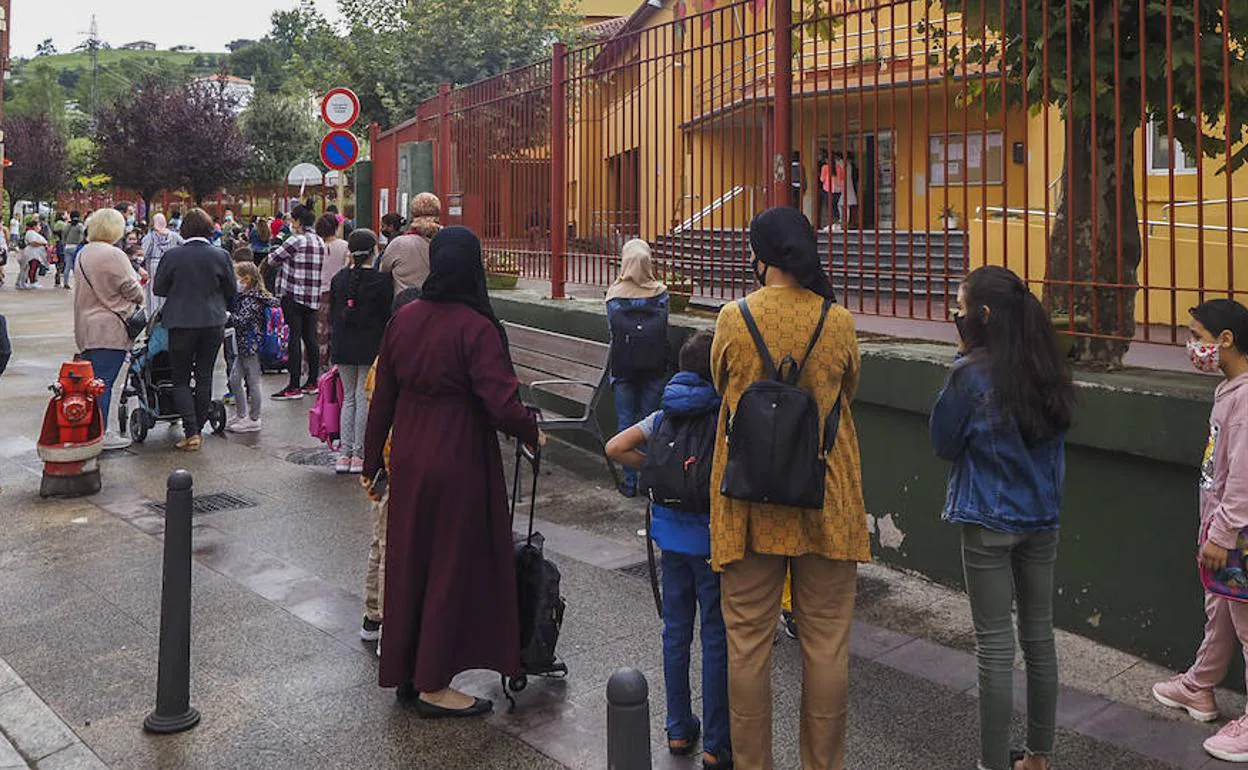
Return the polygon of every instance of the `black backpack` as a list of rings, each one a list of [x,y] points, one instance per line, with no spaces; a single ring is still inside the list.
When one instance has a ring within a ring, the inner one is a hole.
[[[648,492],[649,499],[654,503],[675,510],[693,513],[706,513],[710,511],[711,473],[716,436],[718,410],[713,410],[704,414],[685,416],[660,414],[658,427],[647,443],[646,459],[640,473],[639,488]]]
[[[610,354],[611,373],[620,378],[629,379],[641,376],[651,376],[663,373],[667,362],[667,314],[665,309],[656,305],[647,303],[643,305],[627,305],[612,312],[610,324],[612,335]]]
[[[800,364],[786,354],[777,369],[745,300],[740,299],[738,306],[764,365],[765,379],[754,382],[743,392],[728,420],[728,458],[720,492],[730,498],[810,509],[823,507],[825,482],[826,454],[834,443],[841,413],[840,395],[827,421],[821,442],[819,406],[814,396],[798,385],[803,368],[820,337],[833,300],[825,298],[820,319]]]

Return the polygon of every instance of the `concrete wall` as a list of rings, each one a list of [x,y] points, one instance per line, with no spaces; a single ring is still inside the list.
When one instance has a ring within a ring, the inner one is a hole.
[[[1134,371],[1108,374],[1080,372],[1078,424],[1070,435],[1056,606],[1058,626],[1177,669],[1189,663],[1203,629],[1202,595],[1194,564],[1197,521],[1197,467],[1205,439],[1214,380],[1193,374]],[[962,584],[957,528],[940,522],[947,466],[931,454],[927,430],[929,408],[944,381],[954,351],[948,346],[864,340],[862,385],[852,411],[859,431],[865,492],[877,559],[954,587]],[[521,291],[494,294],[495,309],[506,320],[602,341],[607,337],[602,303],[579,300],[552,302]],[[713,327],[713,317],[673,316],[673,344],[696,328]],[[601,416],[604,427],[614,423],[609,399]]]

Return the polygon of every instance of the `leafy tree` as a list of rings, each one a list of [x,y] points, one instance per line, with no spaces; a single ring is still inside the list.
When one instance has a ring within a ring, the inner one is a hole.
[[[968,104],[982,98],[989,108],[1027,103],[1035,110],[1048,103],[1058,108],[1064,121],[1065,154],[1056,210],[1048,245],[1046,301],[1055,312],[1073,311],[1077,330],[1131,339],[1135,331],[1134,313],[1142,242],[1136,201],[1134,138],[1144,118],[1173,128],[1174,139],[1193,157],[1198,146],[1207,157],[1222,157],[1224,174],[1248,161],[1248,147],[1243,144],[1248,105],[1248,3],[1232,1],[1224,6],[1223,0],[1146,1],[1074,0],[1069,2],[999,4],[996,0],[943,0],[945,10],[964,13],[967,41],[932,28],[928,33],[944,41],[943,53],[950,78],[972,73],[964,80]],[[1076,353],[1082,358],[1101,365],[1119,366],[1130,343],[1081,336]],[[1089,285],[1095,275],[1100,283],[1121,284],[1125,288],[1095,288]],[[1230,101],[1223,101],[1224,78],[1230,81]],[[1223,68],[1223,44],[1228,48],[1229,70]],[[1199,87],[1203,96],[1198,114],[1196,96]]]
[[[23,67],[22,76],[12,85],[13,97],[7,108],[12,115],[47,115],[59,130],[63,129],[65,124],[65,93],[57,78],[55,71],[46,62],[36,61],[33,66]]]
[[[85,136],[73,136],[67,142],[67,162],[68,172],[71,182],[83,187],[82,180],[91,178],[96,175],[96,146],[90,138]]]
[[[249,46],[255,45],[257,41],[249,39],[236,39],[226,44],[227,50],[231,53],[236,53]]]
[[[14,163],[4,174],[5,187],[15,200],[48,201],[65,186],[68,174],[68,155],[64,135],[47,113],[12,116],[5,119],[5,154]]]
[[[36,47],[35,57],[48,56],[55,56],[58,52],[51,38],[46,38],[39,43]]]
[[[117,185],[138,191],[148,206],[159,191],[177,187],[181,181],[180,151],[189,141],[182,133],[186,123],[186,97],[182,89],[153,76],[139,82],[131,92],[118,97],[98,110],[94,138],[98,169],[112,178]]]
[[[439,83],[467,84],[533,62],[549,54],[550,43],[555,39],[570,36],[574,29],[574,18],[567,0],[498,0],[492,3],[465,3],[458,0],[414,0],[401,12],[405,28],[399,43],[399,104],[402,114],[411,115],[419,103],[435,94]]]
[[[247,172],[248,180],[263,184],[275,183],[284,180],[289,169],[296,163],[314,161],[318,151],[318,127],[305,102],[301,99],[260,91],[242,115],[242,132],[253,153]]]
[[[223,83],[192,82],[183,89],[175,123],[178,129],[176,145],[173,150],[180,179],[198,204],[210,192],[243,179],[250,160],[251,151],[243,137],[234,111],[235,103],[225,92]]]

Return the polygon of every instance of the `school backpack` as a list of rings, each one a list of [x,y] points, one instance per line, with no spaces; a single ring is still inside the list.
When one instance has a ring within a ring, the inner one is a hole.
[[[267,367],[282,368],[288,362],[289,328],[286,324],[282,310],[278,305],[265,308],[265,329],[259,350],[259,355],[263,364]]]
[[[646,459],[640,473],[639,489],[646,491],[652,502],[670,509],[692,513],[706,513],[710,511],[711,472],[716,438],[718,409],[699,415],[678,416],[660,413],[653,434],[647,443]]]
[[[326,444],[332,449],[336,449],[340,438],[342,405],[344,397],[344,388],[337,368],[336,365],[320,376],[318,383],[318,394],[308,416],[309,434]]]
[[[610,351],[610,363],[612,374],[625,380],[661,374],[666,366],[668,353],[667,340],[667,310],[655,304],[648,303],[637,305],[626,305],[610,313],[610,325],[612,336]]]
[[[840,419],[841,401],[839,395],[821,436],[819,405],[814,396],[798,385],[802,371],[821,335],[832,300],[825,299],[819,321],[801,363],[786,354],[777,369],[745,300],[741,299],[737,304],[763,363],[765,378],[749,385],[738,399],[735,412],[728,417],[728,456],[720,492],[729,498],[810,509],[822,508],[824,500],[826,454],[834,442]]]

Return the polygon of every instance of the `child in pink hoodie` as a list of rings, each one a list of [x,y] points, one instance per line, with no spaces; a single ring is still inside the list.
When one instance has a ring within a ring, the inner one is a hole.
[[[1229,552],[1238,548],[1240,533],[1248,524],[1248,313],[1248,308],[1227,298],[1208,301],[1191,310],[1190,339],[1187,346],[1193,365],[1202,372],[1222,374],[1225,378],[1216,389],[1208,440],[1200,471],[1200,518],[1198,563],[1213,573],[1227,566]],[[1192,666],[1185,673],[1153,686],[1154,697],[1165,706],[1184,710],[1197,721],[1210,722],[1220,717],[1213,691],[1226,674],[1238,640],[1248,653],[1248,604],[1206,590],[1205,604],[1207,616],[1204,638]],[[1231,721],[1203,744],[1207,753],[1227,762],[1248,763],[1248,714]]]

